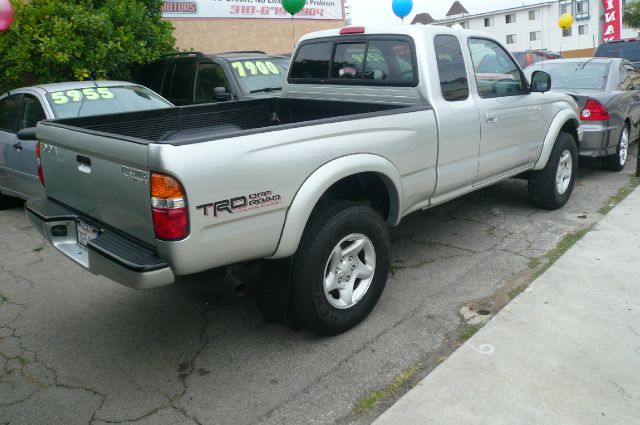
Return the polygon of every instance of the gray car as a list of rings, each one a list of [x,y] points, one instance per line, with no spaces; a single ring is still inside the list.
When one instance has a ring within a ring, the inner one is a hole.
[[[543,70],[552,76],[552,90],[573,95],[580,107],[581,113],[580,117],[584,131],[584,140],[580,146],[579,155],[590,157],[603,157],[603,168],[613,171],[622,171],[627,160],[630,141],[636,140],[639,135],[640,107],[640,72],[629,61],[618,58],[579,58],[544,61],[528,67],[525,71],[529,79],[535,70]]]
[[[45,194],[39,181],[34,128],[39,121],[47,119],[109,114],[120,112],[125,112],[173,107],[170,102],[145,87],[126,82],[110,81],[90,82],[92,81],[46,84],[16,89],[0,95],[0,209],[8,203],[7,195],[24,199]]]

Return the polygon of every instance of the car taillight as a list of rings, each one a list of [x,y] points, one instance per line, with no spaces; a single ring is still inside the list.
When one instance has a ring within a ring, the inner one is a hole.
[[[37,169],[38,177],[43,187],[45,187],[45,185],[43,173],[40,155],[41,157],[41,149],[40,142],[37,142],[35,150],[37,162]]]
[[[361,26],[357,26],[353,27],[347,27],[341,28],[340,33],[342,35],[357,34],[361,34],[365,33],[365,28]]]
[[[525,55],[527,66],[532,64],[533,62],[532,55],[529,53],[528,53]]]
[[[593,99],[589,99],[586,104],[581,113],[580,118],[583,121],[598,121],[609,120],[610,116],[606,108],[599,102]]]
[[[168,175],[159,173],[151,173],[151,193],[152,215],[155,234],[157,239],[166,240],[170,241],[184,239],[189,233],[189,223],[186,197],[183,189],[180,183],[174,178]]]

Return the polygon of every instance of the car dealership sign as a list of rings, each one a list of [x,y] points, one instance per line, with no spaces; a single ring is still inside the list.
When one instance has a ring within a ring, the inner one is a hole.
[[[164,18],[178,18],[205,19],[209,18],[246,19],[291,19],[291,16],[283,8],[280,0],[203,0],[199,1],[164,1],[162,8]],[[343,20],[343,0],[307,0],[304,9],[295,15],[295,19],[334,20]]]
[[[622,26],[622,0],[602,0],[604,8],[603,42],[618,40],[621,38]]]

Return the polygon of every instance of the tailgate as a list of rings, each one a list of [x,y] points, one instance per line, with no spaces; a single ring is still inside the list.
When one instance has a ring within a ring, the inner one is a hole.
[[[148,144],[105,136],[72,127],[67,127],[49,123],[40,123],[37,128],[37,137],[41,144],[41,159],[47,197],[53,199],[90,218],[94,225],[105,224],[150,244],[156,245],[151,212],[148,161]]]

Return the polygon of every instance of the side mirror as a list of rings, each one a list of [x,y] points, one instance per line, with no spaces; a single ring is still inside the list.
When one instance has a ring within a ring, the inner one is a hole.
[[[29,127],[23,129],[19,131],[16,135],[19,140],[32,140],[30,141],[36,140],[36,127]]]
[[[543,93],[549,91],[551,88],[551,76],[547,73],[543,71],[534,71],[531,77],[531,92],[536,92]]]
[[[225,101],[230,100],[231,95],[227,92],[225,87],[215,87],[214,90],[214,98],[218,101]]]

